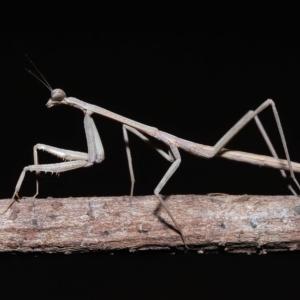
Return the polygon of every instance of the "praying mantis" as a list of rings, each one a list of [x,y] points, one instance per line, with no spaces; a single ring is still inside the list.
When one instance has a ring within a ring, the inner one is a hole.
[[[51,97],[46,105],[49,108],[60,105],[67,105],[81,110],[84,115],[84,126],[87,143],[87,153],[63,149],[43,144],[36,144],[33,149],[34,159],[34,164],[24,167],[16,185],[14,193],[10,202],[2,213],[5,213],[19,196],[19,192],[26,173],[27,171],[42,172],[46,172],[59,173],[79,168],[89,167],[96,163],[101,163],[105,157],[104,150],[101,139],[91,114],[97,114],[121,123],[123,128],[123,132],[131,182],[130,196],[133,196],[135,180],[129,144],[128,132],[132,133],[138,137],[147,144],[154,148],[162,157],[172,164],[154,190],[155,195],[170,217],[184,244],[187,248],[187,240],[181,227],[175,219],[168,205],[160,194],[162,189],[178,168],[181,162],[181,158],[179,149],[186,151],[193,155],[208,159],[218,156],[228,159],[251,164],[279,169],[283,178],[287,177],[286,171],[290,171],[290,177],[299,190],[300,186],[293,172],[300,172],[300,164],[291,162],[285,138],[279,116],[274,101],[269,99],[264,102],[257,108],[249,111],[229,130],[225,134],[214,146],[207,146],[182,139],[153,127],[135,121],[95,105],[83,101],[73,97],[67,97],[65,92],[61,89],[52,89],[41,73],[37,70],[43,79],[41,79],[30,71],[29,72],[44,84],[51,92]],[[254,119],[273,157],[237,151],[229,150],[224,148],[233,137],[245,126]],[[258,116],[266,107],[271,107],[277,125],[284,150],[286,159],[279,159],[277,154]],[[60,163],[46,164],[39,164],[38,159],[38,153],[41,149],[65,161]],[[36,192],[33,197],[37,196],[39,192],[39,183],[36,179]],[[298,195],[291,185],[287,186],[294,195]],[[163,148],[163,143],[169,148],[167,153]]]

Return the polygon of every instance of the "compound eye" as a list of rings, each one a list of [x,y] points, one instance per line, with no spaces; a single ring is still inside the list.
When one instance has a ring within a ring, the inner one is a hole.
[[[59,89],[54,89],[51,93],[51,99],[54,101],[62,101],[66,96],[65,92],[63,90]]]

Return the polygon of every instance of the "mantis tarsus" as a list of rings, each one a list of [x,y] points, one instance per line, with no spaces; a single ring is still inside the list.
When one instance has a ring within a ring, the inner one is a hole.
[[[262,103],[256,110],[247,112],[213,147],[196,143],[179,138],[167,133],[127,118],[97,106],[72,97],[67,97],[64,91],[60,89],[52,89],[42,75],[43,81],[33,74],[36,77],[51,91],[51,97],[46,105],[48,108],[62,104],[72,106],[83,111],[84,115],[84,125],[86,136],[88,149],[87,153],[62,149],[42,144],[38,144],[34,146],[34,165],[30,165],[24,168],[17,183],[12,199],[3,212],[6,212],[15,201],[15,197],[20,198],[18,194],[25,176],[26,171],[45,172],[49,172],[58,173],[78,168],[91,166],[95,163],[101,163],[104,159],[104,151],[102,143],[94,122],[91,116],[94,113],[110,118],[123,124],[123,132],[125,143],[131,181],[131,189],[130,194],[132,197],[135,182],[128,136],[128,131],[133,133],[155,149],[158,153],[171,163],[171,165],[155,189],[154,192],[161,204],[165,209],[173,222],[181,237],[185,246],[187,247],[187,242],[180,226],[173,216],[168,206],[159,193],[181,163],[181,157],[179,151],[181,149],[197,156],[208,159],[216,156],[247,163],[279,169],[283,177],[287,177],[285,170],[289,170],[291,178],[300,190],[300,186],[293,172],[300,172],[300,164],[291,162],[286,142],[277,110],[273,101],[269,99]],[[254,119],[273,156],[271,157],[249,153],[230,150],[224,148],[229,141],[252,119]],[[287,160],[279,159],[269,138],[265,130],[258,117],[258,114],[270,105],[273,111]],[[68,161],[54,164],[38,164],[38,157],[37,150],[43,150],[60,158]],[[168,153],[164,151],[160,145],[150,140],[147,136],[156,139],[169,147]],[[39,188],[38,181],[36,181],[36,193],[34,197],[38,196]],[[293,194],[297,194],[290,184],[288,187]]]

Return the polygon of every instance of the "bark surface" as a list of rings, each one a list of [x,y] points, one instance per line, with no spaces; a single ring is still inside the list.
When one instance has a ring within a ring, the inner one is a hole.
[[[41,252],[50,253],[61,252],[66,253],[104,250],[113,251],[123,249],[127,249],[131,251],[153,249],[184,249],[181,237],[176,231],[170,218],[155,196],[146,196],[132,197],[125,196],[121,197],[54,198],[40,199],[27,198],[22,199],[14,204],[6,213],[0,216],[0,252]],[[164,197],[173,215],[182,228],[190,250],[200,253],[214,252],[247,253],[263,253],[281,251],[291,251],[300,249],[300,198],[296,196],[269,196],[227,195],[217,194],[215,195],[176,195]],[[4,209],[10,199],[2,199],[0,203],[0,210]]]

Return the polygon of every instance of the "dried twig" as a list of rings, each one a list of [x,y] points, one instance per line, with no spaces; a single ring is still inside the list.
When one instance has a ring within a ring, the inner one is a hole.
[[[17,203],[5,214],[0,216],[0,252],[62,252],[66,253],[87,251],[128,249],[133,251],[151,249],[184,249],[183,243],[167,213],[162,209],[155,196],[149,196],[131,197],[118,197],[58,198],[38,199],[26,198]],[[191,250],[196,250],[200,253],[222,251],[229,252],[262,253],[280,251],[296,250],[300,249],[300,198],[296,196],[264,196],[230,195],[215,194],[217,195],[179,195],[164,197],[176,219],[182,228]],[[9,200],[1,200],[0,207],[5,207]]]

